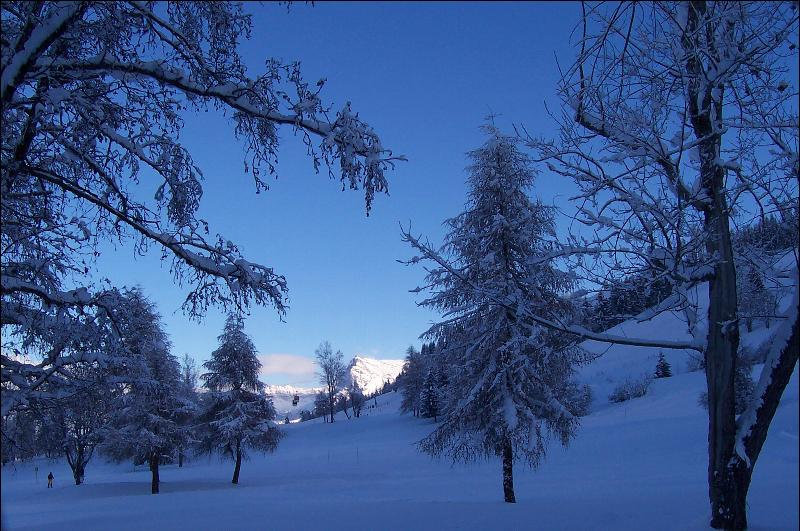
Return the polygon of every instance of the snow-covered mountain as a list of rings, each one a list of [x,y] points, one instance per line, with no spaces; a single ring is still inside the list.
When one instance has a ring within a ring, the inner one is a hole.
[[[358,384],[365,394],[371,394],[377,391],[387,382],[393,383],[401,372],[404,364],[404,360],[381,360],[370,358],[355,356],[349,365],[348,369],[348,373],[350,380],[348,384],[354,381]]]
[[[393,383],[402,370],[404,360],[383,360],[357,356],[348,364],[346,386],[350,385],[353,381],[357,382],[365,394],[371,394],[379,390],[386,382]],[[291,420],[299,418],[302,410],[313,410],[315,394],[320,391],[321,387],[306,388],[289,385],[267,385],[266,390],[267,394],[271,395],[280,420],[288,415]],[[297,405],[293,405],[295,394],[299,399]]]

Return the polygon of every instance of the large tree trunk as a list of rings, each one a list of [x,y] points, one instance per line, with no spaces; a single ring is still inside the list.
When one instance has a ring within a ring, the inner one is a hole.
[[[160,452],[152,452],[149,459],[149,464],[152,475],[151,488],[151,494],[159,494],[159,468]]]
[[[237,440],[236,446],[235,459],[236,457],[235,467],[233,476],[232,481],[233,484],[238,484],[241,465],[242,458],[241,447],[241,443]]]
[[[731,468],[736,434],[735,411],[735,391],[734,382],[739,341],[739,328],[737,309],[736,277],[723,182],[724,170],[709,160],[710,185],[707,189],[713,190],[713,205],[706,215],[705,227],[709,235],[709,256],[716,256],[715,273],[709,285],[708,340],[706,352],[706,372],[709,406],[709,491],[712,514],[710,525],[715,528],[742,529],[746,528],[746,515],[743,510],[750,479],[749,475],[738,477]]]
[[[180,449],[178,455],[178,465],[179,467],[183,467],[184,457],[184,453],[182,449]]]
[[[81,485],[83,481],[85,470],[85,465],[83,451],[79,450],[76,459],[72,468],[73,476],[75,481],[75,485]]]
[[[85,470],[86,462],[84,458],[85,454],[83,449],[78,445],[74,459],[69,448],[65,447],[65,456],[73,474],[74,480],[76,485],[81,485],[85,474]]]
[[[503,446],[502,459],[503,481],[504,498],[506,503],[515,503],[515,498],[513,482],[513,451],[510,440],[506,439]]]
[[[690,76],[687,94],[690,118],[694,134],[699,141],[700,181],[708,203],[703,208],[707,255],[714,265],[714,273],[709,285],[708,332],[705,354],[709,420],[709,456],[708,471],[709,493],[712,515],[710,525],[715,528],[740,529],[746,527],[745,501],[750,478],[734,474],[736,429],[734,380],[739,339],[738,308],[735,271],[729,224],[730,214],[725,195],[725,170],[718,162],[721,146],[724,85],[708,85],[700,51],[705,47],[701,35],[713,35],[717,29],[707,14],[706,1],[696,0],[687,5],[686,30],[683,35],[687,71]]]

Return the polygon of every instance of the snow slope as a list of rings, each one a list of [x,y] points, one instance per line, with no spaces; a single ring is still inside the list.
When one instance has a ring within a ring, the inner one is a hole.
[[[612,345],[595,341],[585,341],[580,345],[586,350],[601,357],[579,370],[579,379],[593,387],[595,407],[603,407],[607,402],[607,398],[616,385],[627,379],[633,380],[652,375],[655,370],[659,353],[663,353],[666,359],[670,363],[673,375],[689,372],[687,366],[692,358],[699,359],[700,354],[695,351]],[[644,338],[649,340],[662,339],[674,341],[691,341],[684,315],[672,311],[662,313],[649,320],[640,322],[636,318],[623,322],[608,330],[608,334],[635,338]],[[791,302],[796,276],[796,266],[794,254],[790,251],[776,261],[772,275],[778,297],[777,313],[784,313]],[[740,344],[754,353],[769,345],[774,329],[766,329],[763,322],[757,321],[751,333],[747,331],[742,323],[740,327]],[[697,303],[698,325],[698,337],[705,337],[708,306],[708,283],[702,283],[688,295]],[[757,382],[759,372],[754,372],[754,377]]]
[[[709,516],[706,481],[706,414],[696,403],[703,386],[703,373],[695,372],[655,381],[646,397],[603,408],[584,418],[577,438],[567,450],[552,442],[546,462],[536,472],[517,467],[515,476],[518,504],[510,505],[502,502],[500,463],[494,460],[466,467],[432,459],[416,451],[414,444],[434,427],[432,422],[398,414],[399,392],[370,400],[362,418],[347,420],[341,415],[333,425],[315,421],[282,426],[287,435],[274,455],[257,455],[242,465],[240,486],[231,485],[232,463],[202,457],[182,468],[162,467],[162,494],[149,495],[149,471],[129,465],[107,465],[96,459],[88,467],[85,486],[72,486],[66,463],[39,460],[39,483],[35,483],[32,462],[2,469],[2,508],[4,530],[29,530],[51,528],[62,530],[205,529],[403,529],[620,529],[706,529]],[[796,371],[779,408],[754,474],[749,501],[749,514],[753,530],[798,529],[798,377]],[[55,474],[55,489],[46,489],[44,477],[50,469]]]

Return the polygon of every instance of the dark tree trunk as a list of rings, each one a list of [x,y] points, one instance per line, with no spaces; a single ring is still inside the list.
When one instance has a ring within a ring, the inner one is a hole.
[[[159,452],[153,452],[150,456],[149,460],[149,464],[152,475],[151,490],[151,494],[159,494],[159,464],[160,456]]]
[[[330,418],[330,422],[333,423],[334,421],[334,401],[333,396],[334,396],[332,392],[330,392],[329,395],[329,402]]]
[[[85,467],[82,461],[77,462],[73,470],[73,476],[75,481],[75,485],[81,485],[83,481],[85,471]]]
[[[715,165],[707,171],[712,173],[709,189],[713,191],[713,206],[706,214],[706,229],[709,233],[709,255],[718,257],[715,267],[715,274],[709,285],[708,340],[706,355],[706,372],[709,402],[709,490],[712,513],[711,527],[733,529],[746,529],[746,516],[743,509],[749,483],[749,477],[736,477],[730,465],[734,456],[734,446],[736,434],[735,411],[735,390],[734,383],[739,336],[737,309],[736,276],[731,243],[727,209],[723,185],[723,169]]]
[[[237,441],[235,455],[236,460],[234,472],[232,480],[232,484],[238,484],[241,465],[242,458],[241,447],[241,443]]]
[[[183,467],[184,459],[184,454],[183,450],[179,450],[178,457],[178,465],[179,467]]]
[[[705,0],[694,0],[688,7],[686,31],[682,37],[687,59],[686,67],[690,77],[687,96],[690,118],[694,134],[698,140],[701,184],[708,201],[703,207],[707,257],[714,261],[714,272],[709,284],[708,334],[705,354],[709,421],[709,451],[708,478],[712,528],[741,529],[746,527],[745,503],[749,478],[737,477],[732,466],[736,461],[734,449],[736,435],[734,379],[739,338],[738,308],[735,271],[729,224],[730,213],[725,196],[725,170],[718,162],[721,145],[724,85],[707,85],[701,56],[697,52],[705,47],[700,35],[718,31],[708,14]]]
[[[66,458],[73,474],[75,485],[82,485],[85,473],[85,467],[88,459],[85,459],[85,450],[78,444],[74,459],[71,451],[67,448],[65,451]]]
[[[515,498],[513,482],[513,451],[510,440],[506,440],[503,446],[502,461],[504,500],[508,503],[515,503]]]

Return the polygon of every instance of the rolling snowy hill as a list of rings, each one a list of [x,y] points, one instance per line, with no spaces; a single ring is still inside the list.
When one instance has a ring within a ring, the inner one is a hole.
[[[697,352],[685,350],[662,349],[651,347],[632,347],[621,345],[611,345],[594,341],[585,341],[580,345],[586,350],[600,356],[597,360],[579,369],[579,379],[592,387],[595,395],[595,404],[601,405],[607,402],[608,395],[616,385],[625,380],[635,380],[654,373],[659,353],[663,353],[674,374],[686,373],[691,360],[700,356]],[[634,338],[677,340],[691,340],[684,317],[674,312],[664,312],[649,320],[639,322],[636,318],[623,322],[608,330],[609,334]],[[790,252],[776,260],[771,275],[777,291],[777,313],[784,313],[791,302],[797,276],[794,253]],[[759,353],[768,344],[775,327],[768,329],[760,321],[749,333],[742,324],[740,328],[740,344],[754,354]],[[706,332],[705,323],[708,310],[708,283],[703,283],[687,295],[697,303],[698,327],[698,337],[704,337]],[[759,378],[757,372],[753,378]]]
[[[273,455],[256,454],[243,464],[239,486],[230,483],[233,464],[215,457],[194,459],[181,469],[173,465],[161,467],[162,494],[149,495],[150,474],[146,467],[104,464],[98,457],[87,468],[86,485],[71,485],[69,467],[62,461],[39,460],[2,469],[2,509],[4,530],[168,529],[173,530],[253,529],[406,530],[411,529],[684,530],[705,530],[709,517],[706,478],[707,416],[696,400],[704,385],[703,373],[695,372],[655,381],[647,396],[620,404],[610,405],[584,418],[577,437],[567,450],[551,441],[547,458],[537,471],[515,467],[517,504],[502,503],[500,464],[496,459],[467,466],[452,466],[447,460],[434,460],[416,450],[414,444],[434,428],[433,421],[398,414],[400,392],[381,396],[358,420],[341,417],[332,425],[317,420],[280,427],[286,435]],[[798,378],[795,372],[777,413],[754,474],[749,499],[749,516],[752,529],[791,530],[798,529]],[[52,469],[56,488],[46,490],[44,477]],[[32,467],[39,466],[38,484]]]
[[[285,435],[274,455],[255,454],[242,465],[240,485],[231,485],[232,463],[202,456],[181,469],[169,464],[161,469],[161,495],[149,495],[150,474],[147,468],[103,463],[99,455],[88,465],[85,485],[72,486],[70,469],[63,460],[38,460],[2,467],[2,527],[10,531],[52,528],[62,530],[109,529],[231,530],[261,528],[374,530],[523,529],[705,530],[710,519],[707,489],[707,413],[697,402],[705,387],[704,373],[686,371],[687,352],[663,351],[673,368],[674,377],[654,380],[645,396],[617,404],[608,403],[607,394],[619,381],[654,371],[658,350],[587,342],[582,346],[603,356],[581,369],[580,378],[595,389],[595,402],[568,449],[551,440],[546,458],[538,470],[514,467],[517,504],[503,504],[500,463],[496,458],[466,466],[429,458],[414,445],[436,427],[433,421],[399,414],[400,393],[390,393],[368,401],[361,418],[348,419],[340,415],[332,425],[316,420],[282,426]],[[752,529],[796,530],[800,524],[797,502],[800,491],[799,467],[798,370],[796,366],[775,416],[754,473],[748,499],[748,518]],[[648,322],[625,322],[611,331],[637,337],[682,339],[684,326],[678,315],[665,313]],[[389,370],[399,370],[400,364],[356,357],[349,371],[363,385],[380,385]],[[762,325],[743,335],[742,343],[756,350],[772,332]],[[287,386],[272,386],[273,396],[292,395],[301,390]],[[52,470],[56,479],[55,489],[45,489],[44,476]],[[778,310],[784,310],[788,301],[783,299]]]

